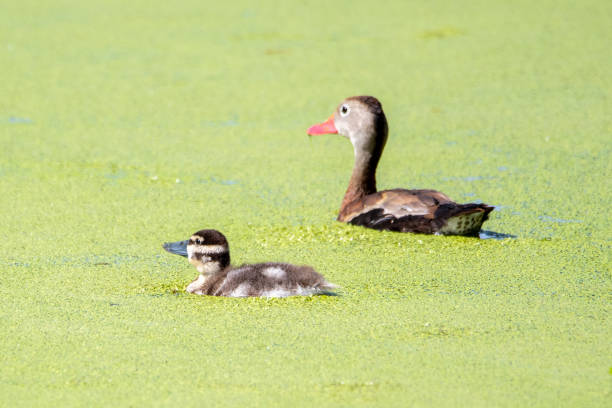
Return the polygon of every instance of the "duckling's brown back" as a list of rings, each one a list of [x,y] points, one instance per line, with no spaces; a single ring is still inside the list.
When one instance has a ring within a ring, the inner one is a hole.
[[[335,285],[329,283],[310,266],[300,266],[283,263],[260,263],[262,264],[244,265],[227,271],[222,283],[214,285],[218,288],[212,293],[217,296],[240,297],[282,297],[298,295],[310,295],[323,293],[328,290],[335,288]]]

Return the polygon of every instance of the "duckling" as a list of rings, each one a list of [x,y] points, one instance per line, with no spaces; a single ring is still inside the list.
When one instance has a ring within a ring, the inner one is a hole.
[[[355,158],[351,179],[343,199],[337,219],[339,221],[374,229],[431,234],[466,235],[477,235],[482,225],[494,207],[476,203],[460,204],[453,201],[445,194],[431,189],[414,190],[396,189],[377,191],[375,172],[387,140],[388,132],[387,120],[379,100],[372,96],[353,96],[345,99],[327,121],[310,127],[307,131],[308,135],[339,134],[348,138],[353,145]]]
[[[338,286],[327,281],[310,266],[299,266],[286,263],[268,263],[250,264],[234,267],[230,265],[230,258],[229,245],[226,238],[221,232],[211,229],[204,229],[195,233],[187,240],[163,244],[163,248],[170,253],[186,257],[199,273],[198,277],[187,286],[186,292],[201,295],[232,297],[272,297],[303,296],[323,294],[333,295],[330,291]]]

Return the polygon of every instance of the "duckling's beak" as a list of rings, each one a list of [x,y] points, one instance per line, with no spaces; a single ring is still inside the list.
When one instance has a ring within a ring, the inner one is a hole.
[[[325,122],[311,126],[307,131],[308,135],[312,136],[313,135],[334,134],[338,133],[338,132],[334,124],[334,114],[332,114]]]
[[[188,257],[187,246],[189,240],[186,240],[182,241],[168,243],[163,243],[163,248],[167,251],[171,253],[185,257]]]

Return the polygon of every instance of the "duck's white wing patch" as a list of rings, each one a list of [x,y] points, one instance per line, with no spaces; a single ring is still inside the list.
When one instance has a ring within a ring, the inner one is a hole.
[[[484,214],[483,212],[474,212],[467,214],[460,214],[456,216],[452,217],[447,220],[447,224],[439,230],[439,234],[455,234],[462,235],[470,232],[476,229],[480,228]]]
[[[286,271],[279,267],[269,267],[261,271],[263,275],[269,278],[276,279],[282,279],[286,277]]]

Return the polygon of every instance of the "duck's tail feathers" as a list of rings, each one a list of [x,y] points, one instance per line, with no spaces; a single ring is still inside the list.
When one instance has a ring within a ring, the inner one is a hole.
[[[482,225],[488,218],[489,213],[494,210],[494,207],[484,204],[478,204],[474,203],[462,204],[448,203],[446,204],[441,204],[436,211],[435,216],[436,219],[444,220],[445,224],[439,228],[438,233],[442,234],[461,235],[477,235]]]

